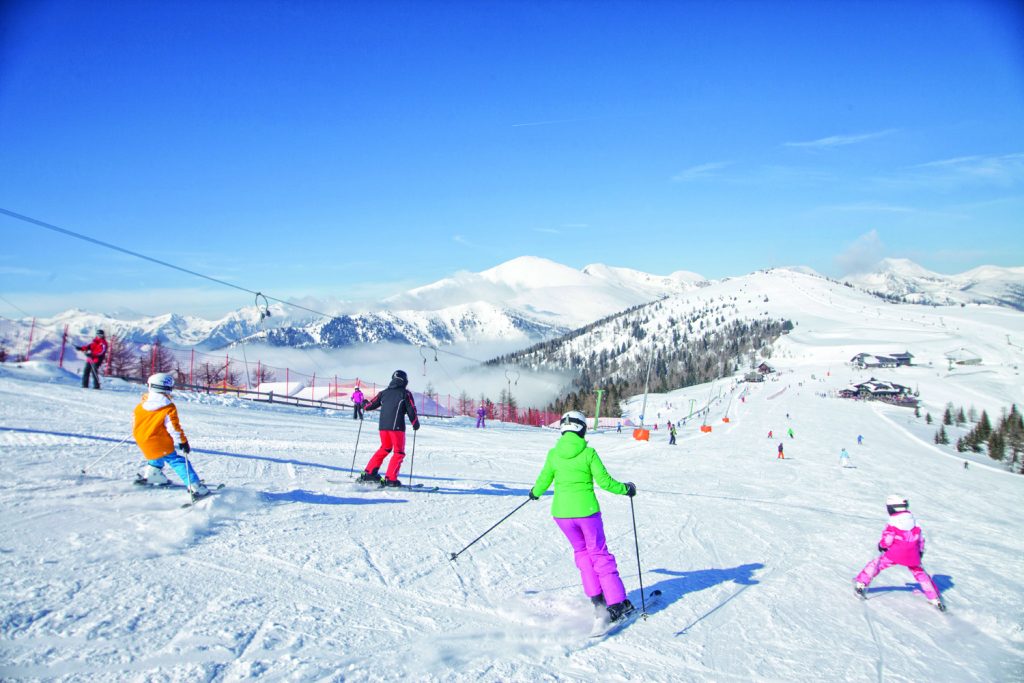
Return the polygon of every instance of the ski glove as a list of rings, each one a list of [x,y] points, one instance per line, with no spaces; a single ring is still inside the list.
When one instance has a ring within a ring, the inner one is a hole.
[[[529,492],[528,496],[530,500],[539,500],[539,496],[534,495],[532,488]]]
[[[191,453],[191,448],[188,442],[186,441],[178,445],[179,450],[187,454]]]
[[[878,546],[878,550],[880,553],[884,553],[886,552],[888,548],[885,547],[880,544]]]
[[[636,494],[636,487],[634,483],[630,482],[625,482],[624,485],[626,488],[626,495],[633,498]]]
[[[413,425],[413,431],[418,431],[420,427],[420,423],[418,422],[414,424]]]

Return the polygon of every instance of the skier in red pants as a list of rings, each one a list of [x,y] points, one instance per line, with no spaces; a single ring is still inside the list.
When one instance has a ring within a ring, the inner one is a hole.
[[[418,430],[420,426],[413,397],[407,389],[408,379],[406,372],[402,370],[396,370],[393,374],[389,386],[363,405],[366,411],[380,409],[379,429],[381,445],[368,462],[357,481],[379,483],[384,486],[401,486],[398,475],[401,464],[405,456],[405,416],[408,415],[414,431]],[[381,479],[378,471],[384,459],[393,452],[385,477]]]

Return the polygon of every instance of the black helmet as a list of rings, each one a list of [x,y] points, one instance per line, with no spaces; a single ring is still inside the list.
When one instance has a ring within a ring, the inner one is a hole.
[[[396,370],[392,376],[392,381],[398,381],[404,384],[408,384],[408,378],[407,373],[403,370]]]
[[[105,333],[104,330],[100,329],[98,329],[96,333],[97,336],[100,337],[105,337]]]

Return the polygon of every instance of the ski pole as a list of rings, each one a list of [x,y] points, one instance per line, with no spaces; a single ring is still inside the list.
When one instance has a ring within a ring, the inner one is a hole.
[[[114,450],[119,446],[126,442],[131,436],[131,434],[129,434],[120,441],[113,446],[112,446],[93,461],[86,466],[81,469],[81,473],[85,474],[87,469],[90,468]]]
[[[414,461],[415,456],[416,436],[416,430],[413,430],[413,436],[410,467],[409,476],[409,486],[412,486],[413,479]]]
[[[642,580],[642,572],[641,568],[635,518],[635,511],[633,501],[633,496],[629,496],[631,509],[635,546],[638,569],[638,577],[640,585],[640,589],[642,606],[642,614],[645,619],[647,618],[644,590]]]
[[[363,422],[363,418],[360,418],[358,427],[357,432],[357,437],[353,454],[352,464],[350,468],[351,478],[355,477],[354,469],[358,447],[359,439],[361,434],[361,430]]]
[[[458,552],[450,554],[450,561],[456,560],[458,556],[485,536],[491,531],[532,500],[533,499],[527,498],[528,499],[518,506],[496,523]]]

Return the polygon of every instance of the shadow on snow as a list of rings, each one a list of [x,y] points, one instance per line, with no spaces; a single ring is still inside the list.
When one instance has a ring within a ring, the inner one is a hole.
[[[663,593],[660,602],[647,613],[653,614],[662,610],[685,595],[699,591],[721,584],[731,582],[741,587],[710,610],[679,631],[674,635],[681,635],[726,605],[750,587],[759,583],[752,575],[766,566],[762,563],[750,563],[726,569],[709,569],[679,572],[666,569],[656,569],[651,572],[666,575],[670,577],[646,588],[648,592],[659,590]],[[639,594],[636,599],[630,599],[633,603],[640,606]]]
[[[401,503],[408,502],[404,499],[390,498],[386,499],[378,498],[346,497],[334,496],[298,489],[292,491],[275,493],[265,492],[260,493],[263,499],[269,502],[284,503],[297,503],[327,505],[367,505]]]
[[[866,594],[879,594],[893,592],[923,592],[917,582],[908,582],[901,586],[889,586],[871,587],[866,590]],[[950,575],[933,575],[932,580],[940,594],[944,594],[949,590],[953,588],[955,584]]]

